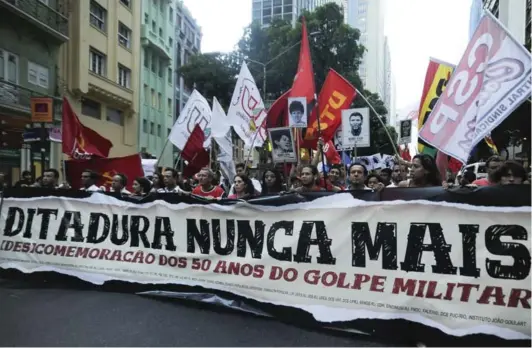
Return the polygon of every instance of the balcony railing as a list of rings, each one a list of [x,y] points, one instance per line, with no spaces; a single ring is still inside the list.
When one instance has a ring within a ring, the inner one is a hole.
[[[0,6],[6,7],[14,12],[19,14],[26,18],[27,20],[32,21],[38,25],[43,29],[46,30],[57,38],[62,41],[68,40],[68,18],[39,0],[0,0]]]
[[[0,109],[9,109],[22,114],[26,114],[29,116],[31,113],[31,99],[39,97],[49,97],[18,85],[5,81],[0,81]],[[62,99],[56,97],[52,97],[54,100],[54,119],[59,119],[62,112]]]

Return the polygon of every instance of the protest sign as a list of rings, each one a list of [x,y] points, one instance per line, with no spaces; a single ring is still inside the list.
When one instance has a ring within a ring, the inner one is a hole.
[[[402,318],[434,327],[453,335],[487,333],[506,338],[529,338],[531,326],[530,311],[530,208],[475,207],[469,205],[422,201],[362,202],[346,193],[319,199],[312,202],[278,207],[253,206],[241,204],[235,206],[171,204],[161,201],[143,204],[128,203],[102,194],[93,194],[90,198],[80,199],[58,197],[6,198],[0,216],[0,267],[18,269],[24,272],[53,271],[74,275],[95,283],[113,279],[144,283],[174,283],[227,291],[263,302],[300,308],[309,312],[319,321],[331,322],[365,318],[393,319]]]

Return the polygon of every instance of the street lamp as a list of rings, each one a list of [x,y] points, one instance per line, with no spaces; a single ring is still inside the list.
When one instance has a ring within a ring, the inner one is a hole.
[[[269,64],[276,60],[290,51],[301,43],[301,40],[284,50],[280,53],[265,63],[257,61],[247,58],[246,61],[260,65],[263,67],[263,93],[265,99],[266,97],[266,80],[267,78],[266,73],[266,69]],[[309,34],[310,38],[318,35],[322,33],[320,31],[316,31]]]

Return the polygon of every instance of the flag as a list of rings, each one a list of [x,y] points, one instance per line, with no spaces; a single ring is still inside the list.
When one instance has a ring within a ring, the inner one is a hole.
[[[473,148],[530,96],[532,82],[530,53],[510,35],[505,27],[489,12],[482,19],[463,56],[448,83],[448,87],[435,105],[430,119],[426,121],[419,134],[423,140],[447,154],[454,157],[462,162],[466,163]]]
[[[326,162],[329,164],[337,164],[341,163],[341,158],[336,149],[332,140],[329,140],[328,142],[324,144],[323,151],[326,158]]]
[[[212,112],[207,100],[196,90],[193,91],[181,112],[179,117],[174,124],[170,133],[168,140],[178,148],[178,149],[183,150],[188,140],[196,125],[198,125],[203,132],[205,137],[203,147],[206,148],[210,147],[211,136],[210,133],[210,127],[212,116]]]
[[[267,136],[265,128],[266,114],[265,107],[254,79],[249,70],[245,62],[242,65],[235,87],[227,115],[229,123],[244,142],[248,146],[258,147],[262,146]]]
[[[81,175],[83,171],[90,170],[98,173],[100,177],[96,184],[99,186],[105,186],[108,191],[111,187],[113,177],[120,173],[125,175],[128,179],[126,187],[131,191],[133,182],[135,178],[144,176],[144,174],[140,154],[135,154],[130,156],[111,158],[94,158],[86,161],[70,160],[65,161],[65,165],[66,175],[69,180],[70,185],[74,188],[79,189],[81,186]]]
[[[290,89],[282,94],[271,106],[267,112],[266,128],[271,128],[286,127],[288,124],[286,115],[288,115],[288,98],[290,94],[291,90]]]
[[[94,158],[107,158],[113,145],[112,142],[102,136],[90,128],[83,125],[76,114],[72,109],[67,97],[63,98],[62,113],[62,152],[72,158],[78,160],[86,160]]]
[[[216,98],[213,98],[212,119],[212,124],[211,129],[213,138],[218,145],[217,161],[218,161],[222,175],[231,182],[236,174],[235,164],[233,158],[233,147],[231,129],[226,114]]]
[[[419,106],[418,121],[418,132],[429,118],[430,118],[432,110],[445,88],[454,68],[453,65],[439,61],[431,57],[425,78],[421,101]],[[422,154],[427,154],[436,157],[436,152],[437,150],[418,137],[418,152]]]
[[[488,146],[492,152],[493,154],[497,155],[499,154],[497,146],[496,146],[491,137],[492,136],[486,136],[484,139],[485,142]]]
[[[189,177],[197,173],[204,167],[209,165],[210,157],[209,152],[204,148],[205,136],[204,132],[199,124],[196,124],[193,130],[190,134],[188,139],[181,153],[181,157],[188,162],[187,166],[184,171],[185,176]]]
[[[321,130],[321,136],[325,143],[333,139],[337,129],[341,124],[341,111],[348,108],[356,95],[356,89],[346,80],[334,70],[330,69],[326,79],[320,92],[318,105]],[[306,130],[304,137],[300,142],[302,147],[316,148],[318,133],[318,123],[316,117],[311,124],[309,118],[309,126]]]
[[[205,138],[205,135],[199,124],[196,124],[193,130],[189,136],[185,145],[182,150],[181,155],[182,158],[190,163],[201,151],[206,151],[203,146]]]
[[[351,164],[351,158],[348,151],[342,151],[342,163],[347,166]]]
[[[406,161],[411,161],[412,159],[409,149],[408,145],[405,145],[404,149],[401,148],[401,146],[399,146],[399,153],[402,159],[403,159]]]
[[[305,18],[303,16],[302,21],[302,36],[300,53],[297,72],[294,78],[293,84],[290,93],[290,97],[305,97],[307,101],[307,105],[311,106],[306,108],[310,115],[316,96],[314,78],[310,48]],[[288,113],[284,116],[288,118]]]

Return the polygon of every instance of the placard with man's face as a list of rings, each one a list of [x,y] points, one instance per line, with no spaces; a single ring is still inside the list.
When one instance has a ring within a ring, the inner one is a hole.
[[[282,127],[278,128],[272,128],[268,129],[271,145],[272,143],[272,159],[274,163],[293,163],[297,162],[297,158],[292,131],[289,127]]]
[[[352,109],[342,110],[342,132],[343,137],[342,146],[345,148],[364,147],[370,147],[370,131],[369,108],[358,108],[356,109]]]
[[[412,141],[411,140],[412,120],[402,120],[401,122],[400,120],[399,140],[399,144],[408,144]]]
[[[307,128],[307,104],[306,97],[294,97],[292,98],[288,98],[288,126],[295,128]]]

